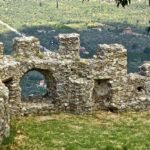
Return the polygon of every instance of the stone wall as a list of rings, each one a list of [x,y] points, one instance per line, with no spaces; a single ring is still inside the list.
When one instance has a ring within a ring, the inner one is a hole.
[[[0,78],[9,91],[9,99],[10,111],[12,115],[49,114],[47,113],[66,111],[64,112],[83,113],[101,110],[106,110],[119,111],[131,109],[134,110],[140,110],[149,109],[150,103],[149,104],[150,89],[150,63],[148,62],[141,67],[139,72],[134,74],[127,74],[127,51],[123,46],[118,44],[105,45],[98,45],[96,55],[91,59],[84,59],[79,57],[80,43],[80,39],[78,34],[72,33],[74,34],[63,34],[59,35],[60,44],[58,52],[40,52],[40,43],[38,39],[33,37],[23,37],[14,39],[13,52],[13,56],[3,56],[3,44],[0,44],[0,53],[1,57],[0,62]],[[22,101],[20,82],[26,73],[33,70],[35,70],[43,74],[45,78],[49,81],[48,88],[47,87],[48,92],[45,97],[29,97],[26,101]]]
[[[9,109],[8,103],[9,93],[8,88],[3,85],[5,84],[2,84],[1,80],[0,82],[0,143],[2,142],[3,138],[8,137],[9,135],[9,112],[8,107]]]
[[[27,58],[31,57],[33,58],[34,56],[38,56],[40,49],[40,43],[38,39],[34,37],[25,37],[21,38],[15,38],[13,42],[13,51],[15,56],[18,57],[27,57]]]
[[[3,52],[4,48],[3,43],[0,42],[0,59],[4,58],[3,57]]]

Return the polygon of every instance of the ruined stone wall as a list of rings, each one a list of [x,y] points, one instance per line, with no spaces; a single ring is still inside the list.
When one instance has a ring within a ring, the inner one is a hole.
[[[143,110],[149,110],[150,106],[150,95],[149,91],[150,87],[150,79],[148,74],[149,74],[148,70],[149,68],[150,62],[148,62],[144,64],[139,68],[139,72],[135,73],[131,73],[126,75],[127,76],[121,76],[117,86],[116,86],[112,88],[113,90],[112,98],[111,102],[106,104],[106,107],[110,108],[112,110],[117,111],[134,110],[138,111]]]
[[[127,76],[127,53],[126,49],[122,46],[118,44],[113,44],[109,45],[103,44],[105,45],[98,45],[97,50],[97,52],[94,61],[90,63],[93,67],[93,77],[95,82],[95,86],[94,91],[95,93],[97,87],[97,90],[100,90],[101,88],[101,92],[99,92],[99,96],[96,98],[94,103],[96,104],[94,108],[96,110],[98,110],[102,108],[105,109],[112,108],[111,104],[113,104],[113,101],[117,101],[118,100],[113,98],[116,92],[116,89],[119,88],[122,81],[123,76]],[[93,92],[93,98],[95,95]]]
[[[0,59],[4,58],[3,57],[3,52],[4,48],[3,43],[0,42]]]
[[[28,57],[32,57],[32,58],[38,55],[39,53],[40,47],[40,43],[38,39],[34,37],[25,37],[23,38],[15,38],[13,42],[14,43],[13,46],[13,52],[15,56],[20,58],[25,57],[30,58]]]
[[[8,108],[9,108],[8,104],[9,92],[7,88],[8,87],[3,86],[5,85],[1,83],[3,82],[0,81],[0,144],[4,138],[9,136],[9,112]]]
[[[134,110],[149,109],[149,99],[150,93],[149,89],[150,85],[150,79],[148,71],[150,67],[141,67],[141,71],[139,73],[131,74],[127,74],[127,52],[125,48],[119,44],[103,45],[98,45],[96,55],[91,59],[84,59],[79,57],[80,43],[79,35],[74,33],[75,34],[62,34],[58,36],[60,45],[57,53],[51,52],[40,52],[40,43],[38,39],[33,37],[29,37],[15,38],[13,48],[13,56],[3,56],[3,44],[0,44],[0,78],[9,91],[9,102],[11,114],[16,115],[43,114],[47,114],[51,112],[59,112],[61,111],[77,113],[83,113],[100,110],[123,110],[132,109]],[[31,70],[36,70],[43,74],[45,78],[49,81],[48,88],[48,93],[46,97],[29,97],[26,101],[22,101],[20,83],[24,75]]]

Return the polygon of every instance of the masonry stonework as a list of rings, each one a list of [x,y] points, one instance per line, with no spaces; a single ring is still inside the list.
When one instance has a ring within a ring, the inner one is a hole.
[[[31,114],[42,115],[54,112],[63,112],[61,111],[77,113],[83,113],[101,110],[121,111],[128,110],[144,110],[150,108],[150,62],[145,62],[139,69],[139,73],[127,74],[127,51],[123,46],[118,44],[105,45],[98,45],[96,55],[91,59],[84,59],[79,57],[80,45],[80,39],[78,34],[72,33],[74,34],[60,34],[58,37],[60,45],[59,46],[58,52],[40,52],[40,43],[38,39],[34,37],[18,37],[14,39],[13,52],[13,56],[3,56],[3,44],[0,42],[0,79],[2,83],[0,87],[1,87],[2,94],[0,94],[0,114],[1,112],[0,124],[3,124],[0,130],[0,135],[4,135],[7,131],[8,115],[7,107],[9,106],[11,115],[29,115]],[[49,81],[47,86],[48,92],[45,97],[29,97],[25,102],[21,96],[21,90],[20,83],[25,74],[33,70],[37,71],[43,74],[45,78]]]
[[[9,111],[8,107],[9,109],[8,103],[9,93],[8,88],[4,86],[4,85],[0,80],[0,143],[2,142],[3,138],[8,137],[9,135]]]
[[[4,58],[3,57],[3,50],[4,48],[3,43],[0,42],[0,59]]]

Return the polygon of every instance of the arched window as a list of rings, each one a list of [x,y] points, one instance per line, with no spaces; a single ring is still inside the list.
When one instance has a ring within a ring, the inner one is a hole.
[[[22,101],[26,101],[30,100],[34,101],[45,100],[54,100],[56,95],[56,83],[54,77],[53,77],[51,72],[43,70],[37,69],[33,70],[30,70],[26,73],[24,75],[21,79],[20,83],[21,91],[21,97]]]

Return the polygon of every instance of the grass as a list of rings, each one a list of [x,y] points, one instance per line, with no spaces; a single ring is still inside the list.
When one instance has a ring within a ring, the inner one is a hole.
[[[3,144],[0,148],[2,150],[61,150],[150,150],[150,128],[149,124],[150,122],[149,115],[150,117],[150,112],[135,112],[137,113],[132,112],[128,113],[116,114],[108,112],[100,112],[95,114],[78,116],[69,114],[55,114],[47,116],[21,118],[17,120],[14,119],[11,123],[11,134],[10,138],[6,139]]]
[[[56,9],[55,5],[55,1],[50,0],[52,1],[46,0],[42,1],[42,7],[39,6],[39,1],[35,0],[21,0],[5,2],[2,0],[0,0],[0,13],[0,18],[4,21],[18,29],[22,28],[24,26],[52,25],[51,24],[55,23],[53,22],[65,24],[76,23],[74,24],[80,23],[78,24],[83,23],[86,25],[92,22],[117,22],[121,23],[126,22],[129,24],[136,24],[138,19],[140,25],[144,26],[149,23],[148,22],[150,11],[149,7],[144,4],[146,3],[143,2],[139,4],[136,0],[133,0],[133,4],[126,8],[127,9],[118,8],[120,9],[117,8],[115,3],[107,4],[109,3],[98,3],[97,0],[91,0],[91,2],[82,4],[81,0],[72,1],[64,0],[60,3],[59,9]]]

